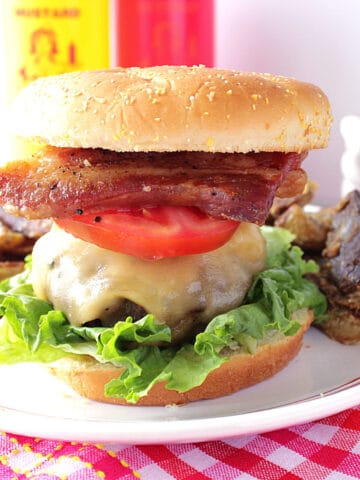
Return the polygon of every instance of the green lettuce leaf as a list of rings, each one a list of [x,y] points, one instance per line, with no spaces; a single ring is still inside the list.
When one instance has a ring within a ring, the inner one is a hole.
[[[125,368],[121,375],[107,384],[105,394],[114,397],[123,397],[129,402],[136,402],[158,382],[165,381],[167,388],[185,392],[202,383],[210,372],[228,360],[224,353],[243,346],[250,354],[255,351],[258,343],[270,329],[279,331],[286,335],[293,335],[300,325],[290,317],[293,312],[302,308],[312,308],[316,316],[323,315],[327,307],[325,298],[313,283],[304,278],[305,273],[314,273],[319,269],[313,261],[304,261],[300,248],[291,246],[293,235],[281,228],[263,227],[262,232],[266,239],[267,251],[266,269],[254,277],[254,281],[241,306],[229,312],[219,315],[210,321],[204,331],[196,336],[195,341],[177,348],[170,345],[171,331],[166,325],[156,323],[156,319],[150,314],[135,322],[130,318],[116,323],[113,328],[101,327],[76,327],[71,325],[62,312],[54,310],[51,304],[35,297],[30,281],[31,271],[31,259],[27,260],[25,272],[0,282],[0,363],[13,363],[23,361],[51,362],[70,355],[79,358],[83,355],[90,356],[100,362],[108,362]]]

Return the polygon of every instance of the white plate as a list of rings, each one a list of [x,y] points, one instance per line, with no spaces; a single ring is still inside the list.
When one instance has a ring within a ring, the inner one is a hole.
[[[310,421],[333,414],[360,403],[360,346],[345,346],[330,340],[313,327],[306,335],[302,351],[287,368],[272,378],[236,394],[218,399],[196,402],[183,406],[155,407],[117,406],[88,401],[78,396],[53,377],[42,366],[26,364],[0,367],[1,388],[0,395],[0,430],[30,436],[78,441],[111,442],[146,444],[170,442],[190,442],[212,440],[239,435],[263,432]]]

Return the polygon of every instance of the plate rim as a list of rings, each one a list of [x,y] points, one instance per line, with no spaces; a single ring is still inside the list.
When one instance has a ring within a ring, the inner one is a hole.
[[[258,434],[311,422],[340,412],[360,404],[360,377],[355,384],[328,394],[317,394],[309,399],[299,400],[286,405],[276,406],[250,412],[206,418],[190,419],[177,419],[161,422],[154,420],[139,423],[131,421],[127,422],[123,419],[116,421],[89,419],[64,418],[64,416],[48,416],[44,423],[44,416],[38,413],[21,411],[7,407],[0,406],[0,429],[9,433],[64,441],[138,444],[179,443],[192,443],[230,438],[238,436]],[[141,423],[141,429],[138,428]]]

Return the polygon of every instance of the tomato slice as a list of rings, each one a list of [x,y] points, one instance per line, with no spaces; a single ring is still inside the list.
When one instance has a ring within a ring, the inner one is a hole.
[[[201,253],[213,250],[227,242],[235,231],[239,223],[231,220],[217,219],[211,217],[194,207],[159,206],[146,208],[132,208],[124,210],[110,210],[99,213],[84,213],[60,219],[56,219],[56,223],[64,230],[76,237],[104,248],[146,259],[156,259]]]

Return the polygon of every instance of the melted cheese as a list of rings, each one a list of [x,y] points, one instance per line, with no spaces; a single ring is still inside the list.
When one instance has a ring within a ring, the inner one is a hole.
[[[33,269],[32,280],[36,295],[52,303],[56,309],[62,310],[72,324],[79,325],[95,319],[102,319],[119,308],[125,298],[143,307],[147,312],[152,313],[158,322],[168,324],[172,330],[173,339],[177,341],[192,331],[196,322],[206,323],[216,315],[227,311],[240,305],[251,283],[253,275],[263,269],[265,264],[265,242],[258,227],[252,224],[242,223],[230,240],[223,246],[214,251],[202,254],[148,261],[103,249],[74,237],[55,227],[35,244],[33,255]]]

